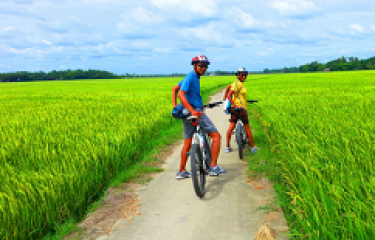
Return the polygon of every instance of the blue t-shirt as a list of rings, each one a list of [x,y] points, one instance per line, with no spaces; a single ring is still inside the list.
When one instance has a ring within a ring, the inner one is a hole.
[[[188,101],[194,109],[199,108],[201,112],[202,110],[203,112],[202,96],[201,98],[200,91],[200,83],[199,79],[200,79],[194,71],[193,71],[186,75],[185,77],[178,85],[180,86],[180,90],[182,90],[186,92],[186,97]]]

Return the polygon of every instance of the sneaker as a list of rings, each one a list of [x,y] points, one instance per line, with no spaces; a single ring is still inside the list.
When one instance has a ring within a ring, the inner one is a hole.
[[[232,148],[230,147],[225,147],[225,152],[228,153],[232,151]]]
[[[223,175],[227,174],[226,173],[226,170],[222,169],[219,165],[217,165],[217,169],[218,169],[220,174]]]
[[[221,168],[217,165],[217,166],[213,168],[214,167],[211,167],[208,173],[211,176],[215,176],[224,175],[226,174],[226,170],[225,170]]]
[[[255,146],[253,147],[255,148],[251,148],[251,153],[254,153],[260,150],[260,148]]]
[[[176,177],[176,179],[180,179],[189,178],[191,177],[191,173],[186,171],[186,170],[183,172],[177,172]]]

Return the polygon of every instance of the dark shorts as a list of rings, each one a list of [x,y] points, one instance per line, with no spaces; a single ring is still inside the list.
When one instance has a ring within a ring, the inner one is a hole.
[[[245,109],[240,111],[236,111],[232,110],[235,108],[231,108],[231,116],[229,120],[231,122],[236,123],[239,118],[243,123],[244,124],[248,124],[249,122],[248,118],[248,114],[246,110]]]

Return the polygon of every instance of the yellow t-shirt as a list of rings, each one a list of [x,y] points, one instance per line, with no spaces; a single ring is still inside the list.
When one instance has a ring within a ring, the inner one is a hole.
[[[236,82],[233,83],[231,89],[231,90],[235,92],[233,93],[232,98],[236,105],[240,107],[242,107],[246,109],[246,93],[247,91],[245,85],[239,80],[237,80],[237,89],[236,86]]]

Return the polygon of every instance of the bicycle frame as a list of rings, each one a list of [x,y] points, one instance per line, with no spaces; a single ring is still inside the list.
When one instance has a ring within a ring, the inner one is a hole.
[[[210,168],[211,162],[211,150],[210,145],[207,134],[203,132],[203,131],[197,122],[198,117],[194,116],[191,116],[186,119],[191,122],[195,128],[192,140],[191,151],[189,151],[193,185],[196,195],[201,198],[204,196],[205,192],[206,175],[207,175]],[[223,102],[217,102],[213,103],[203,106],[204,107],[208,107],[212,108],[219,104]]]
[[[193,136],[192,143],[193,144],[195,144],[200,147],[202,155],[203,155],[203,160],[205,164],[203,165],[204,169],[208,171],[208,169],[210,165],[210,156],[207,157],[206,155],[211,155],[206,153],[206,143],[208,143],[209,145],[209,136],[205,133],[203,133],[199,125],[197,125]],[[210,149],[210,145],[208,147],[209,151]]]

